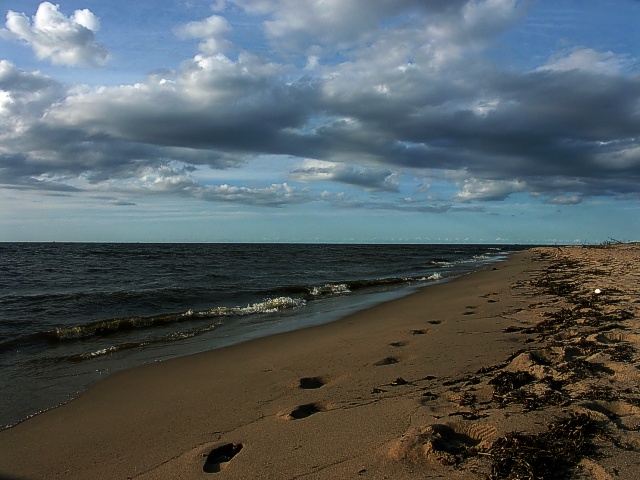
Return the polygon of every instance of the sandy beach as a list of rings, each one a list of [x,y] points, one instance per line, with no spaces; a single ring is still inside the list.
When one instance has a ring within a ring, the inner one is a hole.
[[[640,244],[615,244],[589,247],[544,247],[517,253],[487,269],[356,314],[333,323],[256,340],[231,347],[131,369],[109,377],[73,401],[0,433],[0,479],[139,479],[450,478],[545,478],[640,479],[640,333]]]

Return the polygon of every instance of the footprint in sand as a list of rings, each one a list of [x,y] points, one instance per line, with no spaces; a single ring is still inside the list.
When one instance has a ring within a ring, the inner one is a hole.
[[[412,383],[408,381],[401,377],[398,377],[397,379],[389,384],[391,386],[397,386],[408,385]]]
[[[399,363],[399,359],[395,357],[391,356],[378,361],[373,364],[376,366],[381,366],[390,365],[394,364]]]
[[[406,346],[409,343],[402,341],[397,341],[399,342],[395,342],[389,343],[389,346],[395,347],[397,348]]]
[[[208,454],[202,470],[206,473],[218,473],[227,466],[228,462],[232,459],[242,450],[243,446],[241,443],[236,444],[234,443],[229,443],[215,448]]]
[[[478,307],[474,306],[467,306],[465,307],[467,311],[464,312],[463,315],[473,315],[476,313],[475,310]]]
[[[388,454],[391,459],[398,461],[404,460],[415,461],[425,460],[445,465],[453,465],[461,459],[469,449],[482,450],[487,448],[497,439],[497,429],[490,425],[460,422],[462,423],[441,424],[413,427],[408,430],[398,439],[389,445]]]
[[[420,399],[420,404],[424,406],[428,405],[431,402],[437,399],[438,399],[438,395],[432,392],[429,391],[425,391],[427,392],[423,393]]]
[[[327,380],[323,377],[317,376],[312,377],[306,377],[300,378],[299,383],[299,388],[304,389],[316,389],[320,388],[326,384]]]
[[[499,301],[496,299],[490,297],[498,296],[499,294],[495,292],[491,292],[480,296],[482,298],[488,299],[487,300],[487,302],[490,303],[496,303]]]
[[[637,432],[640,428],[640,407],[624,401],[619,401],[605,402],[599,401],[587,402],[582,405],[586,409],[602,414],[612,421],[619,429]]]
[[[324,404],[318,403],[310,403],[308,404],[304,404],[297,407],[287,415],[287,419],[296,420],[303,419],[320,412],[324,412],[328,410],[328,406]]]

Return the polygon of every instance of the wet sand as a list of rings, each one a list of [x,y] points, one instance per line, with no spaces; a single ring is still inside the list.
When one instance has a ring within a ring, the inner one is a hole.
[[[630,244],[595,247],[540,248],[514,254],[509,260],[445,284],[428,287],[411,296],[392,301],[326,325],[269,337],[206,353],[139,367],[112,375],[70,403],[0,433],[0,478],[244,479],[343,478],[535,478],[528,474],[549,478],[546,469],[569,478],[640,479],[640,357],[638,353],[640,296],[640,245]]]

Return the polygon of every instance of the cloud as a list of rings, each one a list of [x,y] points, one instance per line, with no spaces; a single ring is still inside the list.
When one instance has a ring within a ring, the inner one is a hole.
[[[293,204],[307,203],[312,199],[294,187],[290,186],[285,183],[281,184],[273,184],[265,188],[255,189],[244,187],[230,186],[225,184],[217,186],[208,186],[204,187],[198,192],[198,196],[204,200],[221,202],[238,203],[246,205],[267,206],[276,207]]]
[[[625,56],[616,54],[610,51],[604,52],[599,52],[591,48],[577,47],[568,52],[563,52],[555,54],[546,64],[536,69],[539,71],[564,71],[579,70],[599,74],[611,74],[613,75],[621,73],[630,63],[629,59]]]
[[[38,72],[25,72],[15,67],[10,61],[0,60],[0,120],[0,140],[7,135],[13,136],[22,133],[31,124],[33,120],[43,115],[44,111],[53,103],[62,100],[66,94],[66,89],[54,80]]]
[[[332,181],[363,188],[374,191],[387,191],[394,192],[398,191],[398,186],[397,174],[387,169],[364,168],[359,166],[322,161],[312,161],[306,160],[302,166],[293,170],[289,174],[289,178],[297,182]]]
[[[289,0],[278,2],[272,2],[273,12],[270,18],[264,22],[264,31],[273,43],[290,50],[305,50],[312,45],[349,47],[371,37],[379,23],[385,18],[385,14],[391,13],[395,9],[403,9],[407,7],[407,2],[400,2],[395,6],[375,0],[368,2],[366,6],[360,1],[344,2],[333,0],[326,2],[315,0],[303,3]]]
[[[95,34],[100,28],[100,21],[89,9],[76,10],[71,17],[67,17],[59,10],[59,6],[48,2],[41,2],[33,18],[33,24],[24,13],[18,13],[10,10],[6,17],[6,28],[5,32],[29,45],[40,60],[48,60],[55,65],[75,66],[79,65],[92,66],[104,65],[108,61],[110,53],[95,41]]]
[[[613,75],[621,73],[630,63],[629,59],[623,55],[617,55],[611,51],[603,52],[599,52],[591,48],[575,47],[571,51],[554,54],[548,62],[542,66],[538,68],[538,71],[564,71],[579,70],[599,74],[609,74]]]
[[[462,10],[466,8],[467,24],[476,27],[478,12],[484,12],[485,18],[479,20],[489,20],[493,26],[497,17],[503,19],[509,16],[509,8],[518,2],[507,0],[480,2],[468,2],[464,0],[443,0],[426,2],[419,0],[399,0],[392,2],[381,0],[354,0],[347,2],[336,0],[311,0],[303,3],[293,0],[236,0],[232,2],[251,14],[268,16],[263,25],[265,33],[273,42],[273,47],[299,51],[314,45],[336,48],[349,48],[373,41],[381,30],[387,30],[394,25],[426,20],[433,25],[460,20]],[[500,16],[493,14],[497,10],[502,11]]]
[[[459,58],[465,48],[480,49],[523,16],[532,1],[500,0],[474,1],[462,0],[437,1],[401,0],[391,2],[384,0],[354,0],[347,2],[336,0],[313,0],[302,2],[291,0],[236,0],[232,2],[249,13],[268,17],[261,24],[273,50],[288,55],[307,55],[309,65],[314,65],[322,56],[331,63],[337,60],[358,62],[368,52],[367,61],[373,62],[406,55],[427,58],[432,65],[439,65]]]
[[[7,61],[0,61],[0,182],[7,184],[25,185],[40,189],[48,188],[52,183],[39,181],[34,183],[32,179],[55,178],[59,182],[73,182],[79,179],[90,184],[135,177],[145,168],[154,167],[178,160],[190,165],[210,165],[216,168],[225,168],[241,164],[244,160],[242,156],[185,146],[170,146],[141,142],[137,139],[114,136],[99,126],[93,128],[81,118],[76,118],[77,122],[65,123],[54,119],[56,108],[72,98],[81,98],[88,94],[87,90],[64,86],[37,72],[25,72]],[[76,115],[80,116],[82,112],[76,111]]]
[[[335,194],[326,191],[321,194],[319,200],[326,202],[338,208],[348,209],[382,210],[408,213],[435,214],[469,212],[484,212],[484,207],[480,206],[463,205],[455,204],[450,202],[446,203],[409,199],[404,199],[403,201],[375,200],[369,200],[365,201],[348,195],[343,192]]]
[[[256,152],[268,152],[269,148],[282,149],[271,146],[287,128],[297,126],[313,112],[314,89],[305,78],[285,85],[279,75],[283,70],[279,65],[266,64],[249,55],[241,55],[236,62],[221,54],[210,56],[198,55],[188,63],[175,81],[151,81],[134,85],[106,88],[71,96],[48,112],[45,122],[70,128],[80,127],[91,133],[106,134],[114,138],[162,146]]]
[[[210,55],[224,52],[230,48],[231,43],[224,38],[224,35],[230,32],[231,28],[227,20],[223,16],[213,15],[202,21],[194,21],[184,25],[177,27],[174,31],[177,36],[182,39],[203,39],[199,46],[200,50],[204,53]]]
[[[296,188],[285,183],[273,184],[260,188],[253,188],[242,186],[234,186],[226,184],[216,185],[203,184],[196,179],[185,168],[181,168],[174,165],[166,164],[155,168],[148,167],[141,171],[138,179],[132,182],[126,182],[120,185],[120,191],[132,194],[150,193],[164,195],[173,195],[207,201],[257,206],[280,207],[286,205],[308,203],[314,199],[305,190]]]
[[[559,196],[548,199],[545,203],[557,205],[573,205],[581,203],[582,200],[580,196],[576,195],[570,196]]]
[[[468,179],[463,182],[463,187],[455,198],[460,201],[467,202],[476,200],[491,201],[503,200],[513,193],[522,192],[527,190],[526,184],[517,180],[492,180]]]
[[[640,82],[637,77],[604,75],[580,70],[532,72],[497,72],[486,69],[459,69],[440,77],[419,73],[419,66],[408,70],[415,78],[386,77],[384,93],[354,82],[344,86],[333,82],[327,95],[338,112],[351,114],[350,121],[329,125],[318,131],[342,146],[342,150],[352,156],[369,157],[392,168],[404,167],[442,169],[467,172],[471,178],[500,181],[520,179],[531,185],[527,179],[539,176],[550,178],[582,178],[585,194],[595,194],[606,177],[619,175],[622,170],[638,180],[640,164],[637,135]],[[481,83],[468,82],[468,78],[483,78]]]

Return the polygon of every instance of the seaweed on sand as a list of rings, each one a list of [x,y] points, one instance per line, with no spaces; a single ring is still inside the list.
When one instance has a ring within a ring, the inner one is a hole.
[[[546,314],[546,319],[535,324],[534,326],[523,329],[522,332],[526,334],[534,334],[549,335],[557,333],[571,326],[575,321],[575,312],[568,308],[562,308],[560,310]]]
[[[496,440],[488,452],[492,462],[490,480],[496,480],[500,479],[509,480],[564,479],[571,478],[572,472],[583,457],[596,455],[596,449],[592,441],[593,437],[600,432],[599,426],[588,415],[574,415],[548,425],[548,431],[537,435],[512,432]]]
[[[520,371],[516,372],[503,371],[494,377],[489,383],[494,389],[494,396],[503,396],[535,380],[534,376],[527,372]]]
[[[614,346],[609,349],[610,358],[614,361],[624,363],[628,363],[632,361],[635,357],[636,351],[634,347],[630,344],[620,344]]]
[[[516,372],[503,371],[488,383],[494,387],[493,398],[502,408],[511,403],[522,404],[526,410],[534,410],[546,405],[559,405],[564,404],[567,400],[566,396],[562,393],[562,382],[557,381],[550,377],[537,382],[537,378],[527,372],[520,371]],[[540,390],[537,394],[533,389],[521,388],[533,383],[545,383],[548,388]]]
[[[559,280],[554,278],[549,275],[544,276],[531,282],[532,286],[539,288],[545,294],[563,297],[567,296],[576,290],[577,286],[566,280]]]

